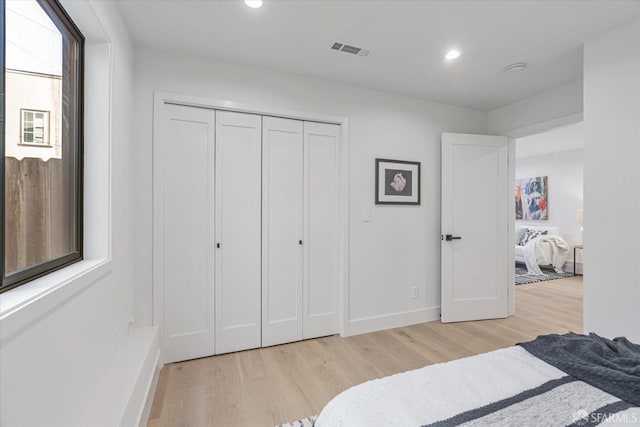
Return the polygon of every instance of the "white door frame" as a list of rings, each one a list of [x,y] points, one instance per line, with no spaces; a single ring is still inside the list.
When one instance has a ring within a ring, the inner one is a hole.
[[[340,280],[339,285],[340,336],[348,336],[349,278],[349,207],[348,203],[349,175],[348,141],[349,131],[349,121],[347,117],[305,112],[274,107],[249,104],[225,100],[179,94],[161,91],[154,91],[153,118],[153,134],[152,141],[154,148],[160,139],[164,137],[162,130],[162,119],[165,105],[169,104],[245,113],[340,125],[340,154],[339,163],[340,199]],[[161,274],[160,263],[156,261],[156,254],[160,254],[162,250],[162,244],[156,237],[163,226],[162,218],[155,214],[160,211],[161,189],[156,184],[160,179],[164,171],[159,166],[158,150],[153,149],[153,252],[152,285],[153,298],[152,307],[152,319],[153,325],[159,328],[161,338],[164,330],[163,308],[164,292],[162,285]],[[160,346],[162,350],[163,343],[161,341]]]
[[[584,114],[581,112],[532,124],[496,133],[496,135],[509,137],[509,183],[515,183],[515,175],[516,153],[515,140],[521,138],[546,132],[555,129],[584,121]],[[515,197],[510,197],[509,214],[509,241],[512,242],[515,240],[515,209]],[[509,316],[515,314],[516,302],[515,281],[509,283],[508,298],[508,312]],[[513,262],[508,263],[510,267],[509,277],[515,277],[515,266]],[[515,261],[515,249],[510,244],[510,259]]]

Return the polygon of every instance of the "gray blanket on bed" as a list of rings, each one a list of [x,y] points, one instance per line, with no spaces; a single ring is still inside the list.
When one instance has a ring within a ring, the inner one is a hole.
[[[538,358],[554,366],[575,378],[611,394],[635,406],[640,407],[640,345],[634,344],[624,338],[606,339],[592,333],[588,336],[571,333],[563,335],[551,335],[541,336],[532,341],[518,344]]]

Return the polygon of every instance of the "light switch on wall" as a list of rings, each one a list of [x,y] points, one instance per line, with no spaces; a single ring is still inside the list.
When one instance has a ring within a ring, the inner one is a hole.
[[[362,213],[361,218],[363,222],[371,222],[371,210],[370,208],[366,208],[362,210]]]

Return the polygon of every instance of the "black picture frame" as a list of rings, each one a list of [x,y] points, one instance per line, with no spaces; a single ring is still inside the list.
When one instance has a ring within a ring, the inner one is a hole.
[[[421,162],[376,158],[375,161],[375,205],[421,205]]]

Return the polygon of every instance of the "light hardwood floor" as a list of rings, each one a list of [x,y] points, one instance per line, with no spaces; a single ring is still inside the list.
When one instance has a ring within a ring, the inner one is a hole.
[[[549,333],[582,332],[582,279],[577,277],[516,287],[516,315],[506,319],[448,324],[432,322],[344,338],[335,336],[171,364],[162,369],[149,420],[149,427],[262,426],[272,427],[277,424],[317,414],[328,401],[343,390],[370,379],[502,348]]]

